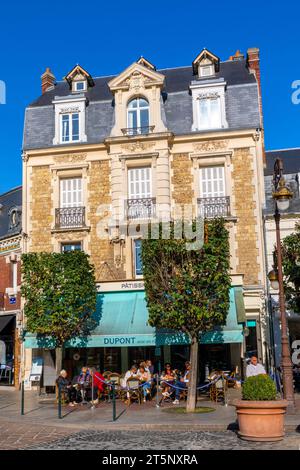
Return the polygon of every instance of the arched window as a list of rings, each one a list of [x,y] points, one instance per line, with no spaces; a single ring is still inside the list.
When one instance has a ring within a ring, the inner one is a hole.
[[[135,98],[128,103],[127,112],[127,121],[128,133],[135,135],[136,134],[144,134],[149,132],[149,105],[148,101],[143,98]]]

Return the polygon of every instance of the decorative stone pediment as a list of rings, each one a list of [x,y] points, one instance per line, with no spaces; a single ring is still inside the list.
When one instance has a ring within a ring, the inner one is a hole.
[[[133,90],[138,91],[142,88],[148,88],[153,86],[162,87],[165,77],[161,74],[150,68],[145,66],[140,63],[135,62],[125,70],[118,76],[111,80],[108,84],[111,91],[114,92],[118,90],[122,90],[126,91]]]

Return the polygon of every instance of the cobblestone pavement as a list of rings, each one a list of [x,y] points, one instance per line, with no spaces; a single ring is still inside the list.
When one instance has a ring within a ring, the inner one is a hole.
[[[261,444],[243,441],[232,431],[218,432],[182,432],[132,431],[84,431],[68,436],[46,445],[38,445],[30,448],[38,450],[147,450],[250,450],[300,450],[300,433],[288,434],[286,438],[281,442],[269,443],[261,443]]]
[[[0,450],[12,450],[26,448],[35,444],[35,443],[44,444],[58,439],[60,440],[67,435],[74,433],[77,429],[58,428],[49,426],[33,425],[27,423],[25,424],[6,422],[0,421]]]

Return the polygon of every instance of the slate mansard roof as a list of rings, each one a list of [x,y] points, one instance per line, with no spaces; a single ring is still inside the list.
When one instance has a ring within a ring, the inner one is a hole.
[[[283,162],[283,172],[286,183],[293,193],[293,197],[290,202],[289,209],[284,213],[289,214],[300,214],[300,148],[291,148],[293,149],[274,150],[266,152],[266,167],[264,171],[265,177],[265,182],[266,204],[265,215],[272,215],[274,212],[274,202],[272,197],[273,187],[273,172],[275,160],[279,157]]]
[[[22,187],[20,186],[0,195],[0,240],[13,236],[20,234],[22,229],[21,219],[22,209]],[[15,222],[13,225],[11,215],[12,211],[16,211],[15,218]]]
[[[257,83],[254,74],[248,71],[246,60],[221,62],[219,71],[213,79],[207,80],[207,84],[223,77],[226,83],[226,118],[230,129],[251,129],[260,127]],[[165,84],[162,94],[162,117],[169,131],[175,134],[188,134],[192,132],[192,99],[189,88],[191,82],[195,80],[192,67],[177,67],[179,68],[163,69],[157,71],[165,76]],[[71,95],[68,82],[58,82],[54,88],[49,90],[32,103],[26,108],[23,146],[24,150],[49,147],[53,147],[54,129],[54,108],[52,102],[55,97],[61,97]],[[114,123],[114,107],[113,96],[108,87],[108,83],[114,76],[94,78],[95,86],[89,89],[86,93],[88,104],[86,111],[86,125],[87,143],[99,143],[109,136]]]

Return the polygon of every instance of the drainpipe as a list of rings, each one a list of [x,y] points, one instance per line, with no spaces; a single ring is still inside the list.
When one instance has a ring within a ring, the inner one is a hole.
[[[265,302],[266,310],[267,314],[270,339],[270,351],[271,349],[270,360],[271,368],[273,368],[273,374],[277,369],[275,349],[274,328],[273,308],[272,303],[272,295],[271,297],[269,282],[267,276],[268,267],[267,250],[266,224],[266,216],[263,216],[263,233],[265,249],[264,252],[266,271],[266,297]]]

